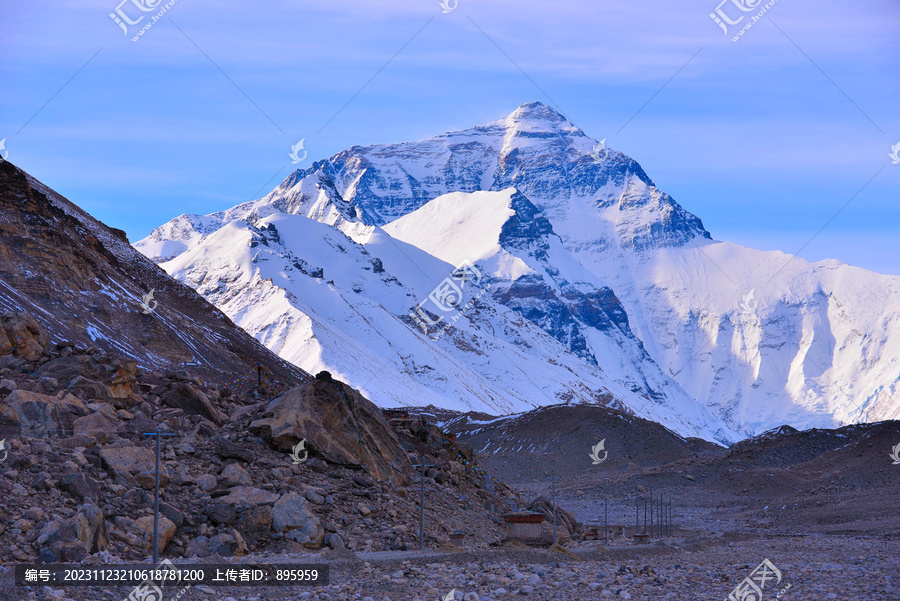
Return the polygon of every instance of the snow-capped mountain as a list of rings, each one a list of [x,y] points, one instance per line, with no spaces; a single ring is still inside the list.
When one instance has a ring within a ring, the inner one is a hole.
[[[830,261],[813,264],[776,252],[763,252],[713,240],[700,221],[654,185],[635,160],[600,146],[549,106],[530,102],[498,122],[417,142],[355,147],[292,174],[265,198],[208,216],[182,215],[135,245],[173,275],[191,285],[276,352],[309,371],[328,366],[381,404],[433,404],[450,407],[461,398],[475,399],[494,412],[565,400],[589,400],[612,394],[624,405],[681,433],[728,441],[786,423],[805,428],[900,417],[900,280]],[[442,315],[431,292],[436,286],[458,302],[466,281],[447,276],[463,261],[469,261],[490,289],[436,341],[423,334],[410,312],[432,322]],[[481,353],[485,344],[498,345],[506,359]],[[470,379],[451,369],[451,359],[471,369]],[[390,316],[389,326],[374,319],[375,314]]]
[[[281,357],[315,372],[324,368],[359,387],[367,396],[387,406],[432,404],[456,409],[508,413],[570,399],[616,405],[668,424],[684,434],[730,439],[735,435],[708,411],[681,393],[683,407],[651,402],[584,361],[543,330],[485,294],[478,295],[473,285],[462,285],[468,301],[478,297],[471,309],[457,312],[452,329],[437,337],[437,327],[421,331],[409,313],[454,271],[455,266],[388,235],[379,227],[358,225],[352,228],[360,241],[353,240],[338,227],[301,215],[268,210],[264,203],[245,207],[241,217],[226,223],[162,266],[179,280],[191,286]],[[485,274],[478,290],[489,290],[491,279]]]

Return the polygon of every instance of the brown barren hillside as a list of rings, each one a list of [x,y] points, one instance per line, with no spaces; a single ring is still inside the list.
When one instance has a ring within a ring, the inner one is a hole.
[[[200,378],[220,383],[256,383],[258,363],[264,368],[264,376],[285,382],[308,380],[308,374],[277,357],[189,287],[178,282],[130,246],[124,232],[108,227],[6,160],[0,164],[0,311],[27,311],[56,343],[69,343],[113,353],[146,368],[176,369],[179,365],[189,366]],[[142,304],[152,289],[153,298]]]

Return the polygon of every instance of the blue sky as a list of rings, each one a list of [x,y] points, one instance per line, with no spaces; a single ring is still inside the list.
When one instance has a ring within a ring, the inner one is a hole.
[[[348,2],[341,0],[247,2],[179,0],[135,43],[130,38],[149,17],[125,35],[110,17],[119,0],[32,3],[10,0],[0,4],[0,135],[12,161],[135,241],[181,212],[209,213],[264,195],[290,172],[289,147],[304,137],[309,163],[354,145],[412,140],[499,119],[524,102],[539,100],[555,106],[589,135],[637,159],[657,185],[702,219],[715,238],[759,248],[797,252],[808,260],[833,258],[885,273],[900,274],[900,168],[887,156],[900,137],[900,6],[894,0],[833,1],[779,0],[735,43],[710,18],[718,0],[511,2],[460,0],[453,12],[443,13],[437,0]],[[733,20],[747,14],[734,33],[766,4],[744,14],[729,0],[720,9]],[[160,11],[142,12],[129,0],[120,9],[132,19]]]

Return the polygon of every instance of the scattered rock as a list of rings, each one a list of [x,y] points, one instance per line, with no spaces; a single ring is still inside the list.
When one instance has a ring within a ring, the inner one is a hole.
[[[207,544],[211,554],[215,554],[224,557],[239,557],[247,554],[247,547],[245,542],[240,533],[232,529],[227,532],[218,534],[210,539]]]
[[[203,513],[212,521],[220,525],[226,525],[231,523],[236,517],[236,509],[227,503],[215,503],[204,508]]]
[[[77,499],[80,500],[87,498],[95,500],[99,499],[99,494],[100,490],[98,482],[82,473],[74,473],[63,477],[59,482],[59,487],[70,494]]]
[[[249,473],[237,463],[232,463],[225,467],[225,468],[220,475],[219,480],[222,485],[227,487],[242,486],[252,486],[252,480]]]
[[[108,546],[108,540],[106,527],[103,512],[96,506],[92,504],[85,504],[80,507],[74,518],[76,538],[83,544],[86,551],[92,554],[101,551],[105,551]]]
[[[206,557],[211,554],[209,543],[209,538],[202,535],[188,541],[185,552],[185,557]]]
[[[199,488],[204,491],[208,492],[214,489],[218,484],[217,480],[215,476],[210,474],[203,474],[196,479],[196,483]]]
[[[324,540],[324,529],[319,519],[310,508],[307,500],[296,493],[291,492],[284,495],[275,503],[273,510],[273,527],[278,532],[291,534],[291,538],[311,548],[318,548]]]
[[[48,335],[33,317],[25,313],[17,312],[6,312],[0,315],[0,356],[10,354],[17,356],[29,361],[37,360],[50,343]]]
[[[100,443],[106,442],[110,433],[116,432],[118,425],[116,421],[99,412],[77,418],[73,423],[73,431],[74,435],[90,436],[96,439]]]
[[[153,530],[154,520],[154,516],[144,516],[135,520],[135,526],[140,540],[141,548],[148,552],[152,552]],[[164,516],[159,516],[159,520],[158,529],[159,533],[158,544],[158,550],[161,554],[176,532],[176,527],[174,523]]]
[[[256,505],[276,503],[279,499],[279,495],[257,488],[245,486],[239,486],[234,488],[225,496],[220,499],[220,502],[232,505],[243,503],[250,505]]]
[[[176,527],[181,527],[184,522],[184,514],[178,509],[169,503],[162,501],[160,503],[160,513],[166,517],[175,524]]]
[[[112,472],[118,484],[127,484],[133,477],[143,474],[141,481],[145,488],[152,488],[154,484],[156,463],[155,462],[155,454],[146,448],[134,446],[126,446],[124,447],[105,447],[100,450],[99,454],[104,466]],[[164,487],[168,481],[167,471],[160,469],[160,486]]]
[[[216,454],[223,459],[238,459],[246,463],[250,463],[254,460],[255,456],[254,452],[249,448],[241,444],[223,439],[217,440]]]
[[[189,383],[179,383],[161,397],[160,402],[166,406],[181,409],[188,415],[199,415],[209,420],[218,426],[225,422],[226,416],[217,409],[206,395]]]

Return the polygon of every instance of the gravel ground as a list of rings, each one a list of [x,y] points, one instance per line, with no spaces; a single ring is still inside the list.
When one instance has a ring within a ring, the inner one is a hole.
[[[722,600],[766,557],[783,573],[780,583],[765,590],[764,601],[775,599],[779,591],[791,586],[781,598],[808,601],[836,599],[843,601],[897,601],[900,596],[900,542],[895,540],[817,535],[736,540],[726,535],[713,538],[671,539],[648,546],[623,545],[607,549],[587,544],[564,551],[506,549],[460,553],[380,552],[340,558],[331,553],[249,557],[241,561],[271,562],[328,562],[332,569],[330,586],[315,588],[192,588],[179,598],[188,601],[283,601],[299,599],[338,601],[431,601],[443,599],[455,588],[457,600],[481,601],[523,599],[547,601],[592,601],[600,599],[673,600]],[[127,599],[131,590],[108,588],[77,588],[61,589],[13,587],[11,571],[4,572],[0,586],[0,599],[12,601],[39,600],[113,601]],[[160,600],[147,598],[136,601],[172,601],[178,591],[173,589]]]

